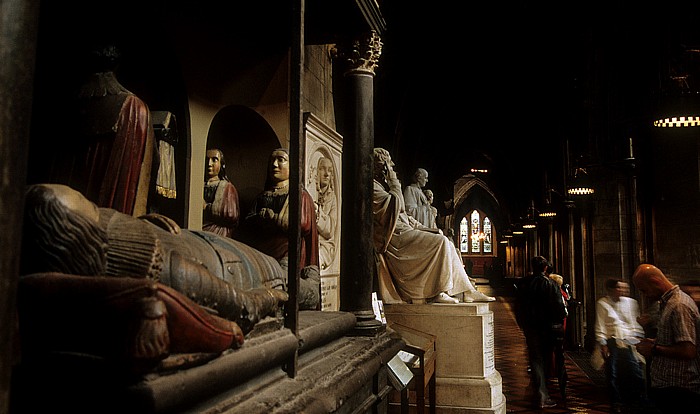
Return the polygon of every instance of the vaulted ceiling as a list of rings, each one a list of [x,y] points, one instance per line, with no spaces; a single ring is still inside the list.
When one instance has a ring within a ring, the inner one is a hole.
[[[649,118],[669,61],[674,52],[700,42],[699,7],[696,3],[675,1],[646,4],[628,1],[524,2],[520,1],[461,3],[437,0],[427,3],[384,1],[381,7],[387,23],[382,57],[376,79],[376,143],[395,153],[404,182],[417,167],[426,168],[432,176],[429,185],[436,194],[436,200],[449,198],[453,182],[472,167],[487,166],[492,171],[489,180],[510,208],[524,212],[531,200],[541,203],[545,184],[561,186],[568,167],[586,163],[614,162],[625,157],[630,136],[642,142],[649,133]]]

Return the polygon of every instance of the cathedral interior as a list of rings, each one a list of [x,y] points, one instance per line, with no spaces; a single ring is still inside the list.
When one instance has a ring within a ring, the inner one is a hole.
[[[570,351],[591,351],[596,299],[605,294],[604,282],[609,276],[629,280],[637,264],[652,263],[688,292],[700,285],[700,191],[700,4],[683,1],[643,4],[636,2],[484,2],[462,6],[450,1],[416,2],[388,0],[260,2],[172,1],[41,2],[37,0],[10,0],[0,9],[3,58],[0,75],[1,129],[0,245],[5,246],[0,263],[0,291],[2,340],[0,371],[0,414],[10,413],[9,396],[61,382],[57,373],[35,384],[26,378],[42,373],[41,362],[12,381],[13,368],[22,366],[16,309],[24,190],[27,184],[69,181],[59,164],[83,142],[75,104],[84,78],[93,71],[88,55],[96,46],[117,45],[120,59],[114,73],[122,86],[149,106],[156,137],[172,145],[172,198],[155,195],[155,177],[143,200],[143,212],[165,214],[182,229],[202,230],[202,211],[200,207],[206,148],[221,148],[226,155],[228,173],[239,194],[241,211],[247,212],[264,183],[269,152],[280,147],[289,149],[292,182],[311,188],[311,164],[321,155],[333,160],[339,206],[335,259],[320,275],[329,279],[329,312],[305,313],[292,306],[284,309],[284,327],[272,334],[261,327],[250,340],[268,359],[262,363],[253,344],[227,355],[228,359],[178,374],[125,384],[112,378],[105,384],[113,390],[88,401],[85,412],[127,394],[143,412],[386,412],[388,406],[387,361],[407,344],[376,324],[371,296],[377,289],[375,254],[371,245],[372,149],[380,146],[391,153],[399,180],[407,186],[418,168],[427,170],[441,233],[452,233],[470,276],[501,293],[529,272],[529,259],[542,254],[571,288],[573,320],[567,339]],[[438,412],[453,413],[446,406],[505,414],[507,402],[439,400],[450,391],[444,384],[438,386]],[[105,379],[109,376],[84,360],[61,360],[53,366]],[[492,381],[493,357],[484,341],[483,372],[454,373]],[[387,315],[406,324],[403,304],[387,306]],[[303,393],[304,381],[332,384]],[[231,383],[204,390],[218,374]],[[326,356],[332,375],[314,366]],[[60,403],[80,413],[69,394]],[[290,246],[296,247],[299,230],[291,226]],[[438,381],[451,368],[437,364]],[[572,190],[585,184],[595,189],[588,194]],[[89,386],[84,377],[64,387]],[[477,315],[488,314],[488,306],[474,305]],[[648,306],[632,285],[632,295]]]

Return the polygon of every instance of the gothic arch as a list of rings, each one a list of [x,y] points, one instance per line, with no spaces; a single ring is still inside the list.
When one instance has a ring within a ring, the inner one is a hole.
[[[454,189],[454,213],[446,218],[445,228],[452,228],[455,232],[455,234],[459,234],[459,223],[461,218],[476,208],[482,211],[489,216],[497,232],[502,230],[505,222],[500,203],[495,194],[489,187],[487,183],[481,179],[471,174],[463,176],[455,182]]]

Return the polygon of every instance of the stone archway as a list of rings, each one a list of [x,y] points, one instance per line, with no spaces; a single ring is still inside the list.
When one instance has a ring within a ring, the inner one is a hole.
[[[254,110],[244,106],[232,105],[220,109],[213,118],[207,137],[207,148],[217,147],[223,151],[226,159],[228,176],[238,191],[241,210],[242,214],[247,214],[250,204],[257,194],[263,189],[267,173],[268,158],[273,150],[283,146],[272,128],[266,120]]]
[[[506,252],[498,243],[499,235],[508,224],[507,216],[494,192],[485,181],[469,173],[463,176],[455,182],[453,191],[454,213],[445,218],[445,229],[452,229],[456,235],[460,235],[460,220],[475,209],[484,212],[491,220],[494,233],[494,243],[492,256],[482,258],[471,258],[464,262],[474,266],[473,271],[469,276],[488,276],[484,269],[489,269],[496,264],[496,260],[505,258]]]

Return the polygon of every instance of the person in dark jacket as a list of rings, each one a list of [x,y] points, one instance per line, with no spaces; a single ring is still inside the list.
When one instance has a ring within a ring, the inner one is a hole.
[[[554,349],[557,330],[561,328],[562,321],[566,314],[566,309],[559,286],[547,276],[549,268],[549,262],[544,256],[536,256],[531,259],[531,267],[532,273],[521,280],[517,286],[516,309],[516,318],[525,336],[528,349],[528,355],[531,372],[531,380],[530,387],[533,392],[534,404],[536,408],[547,408],[556,406],[556,402],[550,398],[546,383],[546,373],[551,371],[551,356]]]

